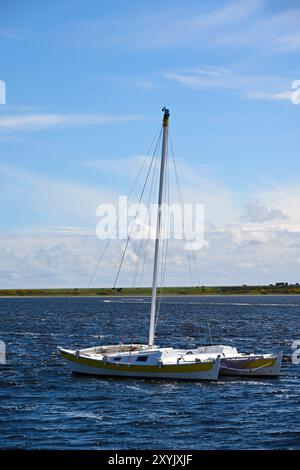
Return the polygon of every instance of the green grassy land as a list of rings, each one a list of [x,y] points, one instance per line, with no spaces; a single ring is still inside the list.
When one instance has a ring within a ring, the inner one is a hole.
[[[285,283],[281,285],[257,286],[216,286],[208,287],[204,286],[194,287],[166,287],[160,292],[166,295],[231,295],[246,294],[250,295],[285,294],[300,294],[300,284],[288,285]],[[0,289],[0,297],[11,296],[11,297],[32,296],[113,296],[144,296],[151,295],[151,288],[119,288],[115,289],[105,288],[62,288],[60,289]]]

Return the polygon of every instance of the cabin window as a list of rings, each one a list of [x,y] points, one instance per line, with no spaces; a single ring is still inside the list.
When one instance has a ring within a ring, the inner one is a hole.
[[[136,360],[138,362],[146,362],[148,358],[148,356],[144,355],[140,355],[142,356],[138,356]]]
[[[119,357],[116,357],[112,360],[116,361],[120,361],[121,359],[120,355]]]

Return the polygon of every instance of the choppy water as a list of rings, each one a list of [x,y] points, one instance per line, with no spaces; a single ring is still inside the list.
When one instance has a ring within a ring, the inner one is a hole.
[[[106,343],[123,340],[146,342],[150,307],[149,299],[57,298],[36,299],[22,298],[18,299],[0,299],[0,337],[7,345],[7,366],[0,365],[0,448],[52,449],[238,449],[300,449],[300,366],[284,361],[282,375],[279,379],[222,378],[216,383],[158,381],[110,378],[78,377],[71,374],[57,353],[56,346],[85,347],[99,342]],[[251,296],[229,297],[166,298],[161,305],[157,345],[190,346],[210,343],[207,320],[215,343],[232,344],[245,351],[267,352],[283,349],[285,355],[292,355],[291,342],[300,338],[300,297],[292,296]]]

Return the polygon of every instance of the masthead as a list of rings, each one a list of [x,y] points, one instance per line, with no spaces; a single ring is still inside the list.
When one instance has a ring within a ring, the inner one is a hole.
[[[164,127],[168,127],[168,122],[170,114],[169,108],[168,110],[166,107],[163,107],[162,110],[164,112],[163,121],[163,125]]]

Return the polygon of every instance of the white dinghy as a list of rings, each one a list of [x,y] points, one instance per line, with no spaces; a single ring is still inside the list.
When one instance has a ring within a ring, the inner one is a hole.
[[[220,375],[242,376],[255,377],[276,377],[280,375],[282,359],[282,352],[275,354],[258,354],[252,353],[250,354],[240,353],[235,347],[219,345],[214,346],[206,346],[200,347],[195,350],[195,354],[207,354],[209,357],[214,358],[221,356]]]

